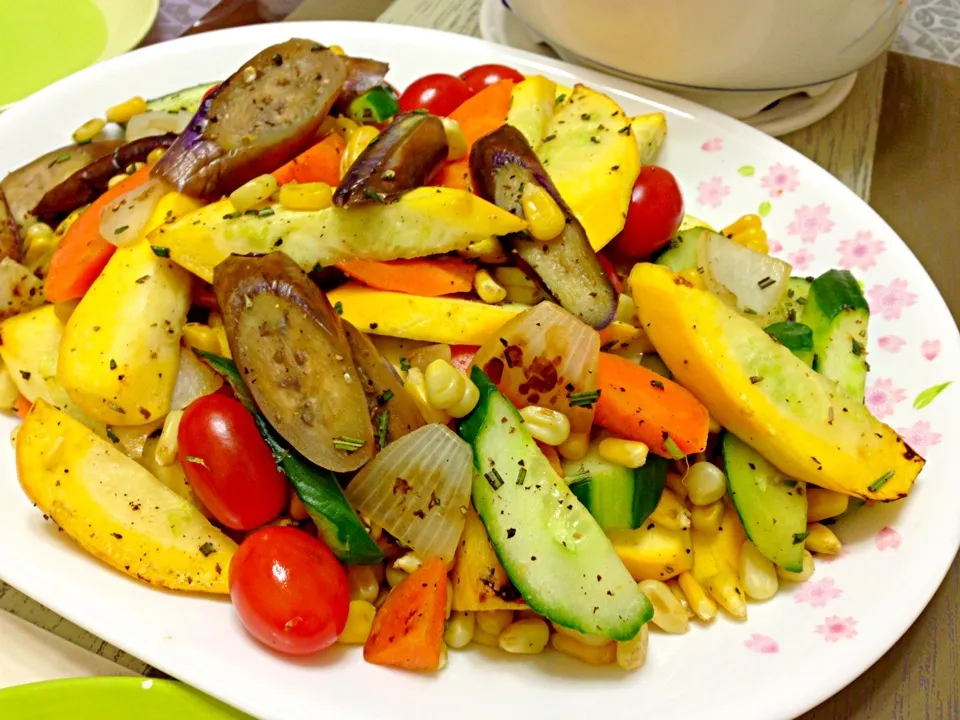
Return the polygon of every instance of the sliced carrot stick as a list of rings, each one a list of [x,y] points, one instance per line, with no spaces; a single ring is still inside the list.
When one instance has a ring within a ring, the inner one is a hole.
[[[459,189],[472,189],[469,166],[469,150],[477,139],[503,125],[509,109],[511,94],[514,83],[510,80],[503,80],[485,88],[467,100],[452,112],[449,117],[458,122],[467,145],[468,152],[465,157],[448,163],[441,167],[436,184]]]
[[[17,415],[22,419],[26,417],[32,407],[32,403],[27,398],[20,394],[14,404],[13,408]]]
[[[445,258],[432,260],[423,259],[399,260],[384,262],[361,260],[353,260],[336,263],[338,268],[351,277],[371,287],[378,289],[432,297],[465,292],[471,289],[477,267],[458,258]]]
[[[440,664],[444,629],[448,584],[445,565],[441,558],[433,557],[394,588],[375,616],[372,628],[364,647],[364,659],[369,663],[411,670],[437,670]]]
[[[149,179],[151,166],[145,166],[101,195],[80,215],[67,231],[51,258],[50,269],[45,282],[45,295],[47,300],[53,303],[82,297],[99,275],[117,248],[102,237],[99,230],[102,211],[112,202],[128,191],[146,183]]]
[[[680,385],[624,358],[601,351],[598,366],[598,384],[601,394],[596,404],[595,422],[623,438],[644,442],[655,454],[668,458],[672,455],[665,443],[669,437],[684,455],[701,452],[706,448],[709,420],[707,409],[687,390]]]
[[[345,147],[345,142],[338,133],[333,132],[317,143],[272,173],[277,182],[282,185],[294,181],[301,183],[312,182],[324,182],[334,187],[338,186],[340,179],[340,159]]]

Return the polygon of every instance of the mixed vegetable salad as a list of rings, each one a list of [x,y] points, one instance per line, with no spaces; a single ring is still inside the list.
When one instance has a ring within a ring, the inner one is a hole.
[[[474,643],[534,655],[549,646],[589,663],[639,668],[646,657],[650,626],[675,634],[724,612],[745,620],[748,600],[762,601],[814,572],[814,556],[840,551],[830,523],[866,502],[905,498],[925,461],[863,406],[869,311],[859,284],[847,270],[794,278],[789,264],[769,255],[760,218],[744,215],[720,231],[684,213],[679,187],[670,172],[654,164],[667,132],[663,114],[629,117],[611,98],[582,85],[570,88],[496,64],[424,77],[399,94],[386,80],[388,65],[309,40],[293,39],[260,52],[226,80],[150,100],[131,98],[77,129],[72,143],[12,172],[0,183],[0,402],[24,418],[14,437],[20,484],[39,510],[84,549],[121,572],[166,590],[228,595],[251,636],[281,653],[313,654],[335,643],[362,644],[369,663],[426,671],[442,668],[448,650]]]

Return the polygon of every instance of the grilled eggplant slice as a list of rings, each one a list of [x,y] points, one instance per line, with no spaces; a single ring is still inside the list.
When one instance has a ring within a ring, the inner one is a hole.
[[[389,67],[387,63],[372,59],[346,56],[342,57],[346,67],[346,75],[341,92],[336,101],[334,109],[338,114],[344,113],[353,100],[377,86],[382,84]]]
[[[404,113],[396,116],[392,123],[370,143],[351,166],[334,194],[334,204],[340,207],[375,202],[387,202],[404,192],[422,186],[447,157],[448,146],[442,122],[438,117],[428,114]]]
[[[518,216],[524,217],[520,199],[524,185],[530,183],[538,184],[555,200],[566,218],[566,223],[559,237],[545,242],[536,240],[525,231],[503,236],[501,240],[515,262],[536,277],[550,296],[562,307],[596,329],[604,328],[614,318],[618,300],[616,291],[600,264],[583,228],[559,194],[525,138],[516,128],[506,125],[480,138],[473,146],[469,158],[474,187],[479,195]]]
[[[280,251],[259,257],[232,256],[216,267],[214,286],[231,352],[246,385],[266,419],[297,451],[319,466],[339,473],[358,469],[374,454],[374,435],[366,399],[341,321],[326,297],[293,260]]]
[[[9,258],[18,263],[22,256],[22,241],[18,227],[12,216],[2,189],[0,189],[0,259]]]
[[[339,95],[347,75],[344,60],[323,46],[307,39],[292,39],[263,50],[219,86],[205,100],[175,144],[155,166],[153,173],[186,194],[203,199],[214,199],[230,192],[254,177],[273,171],[315,143],[318,129]]]

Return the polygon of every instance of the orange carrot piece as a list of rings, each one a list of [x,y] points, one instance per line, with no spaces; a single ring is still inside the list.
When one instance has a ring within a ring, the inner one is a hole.
[[[101,195],[72,224],[52,256],[45,284],[45,297],[51,304],[82,297],[99,275],[117,248],[102,237],[99,231],[101,214],[108,205],[125,193],[149,181],[151,166],[145,166]]]
[[[301,183],[312,182],[324,182],[334,187],[338,186],[340,179],[340,160],[345,147],[345,142],[338,133],[333,132],[317,143],[272,173],[277,182],[282,185],[294,181]]]
[[[503,80],[485,88],[464,102],[448,116],[458,122],[467,145],[468,153],[464,158],[447,163],[441,167],[436,184],[459,189],[472,189],[469,165],[469,150],[479,138],[500,127],[505,123],[514,82],[510,80]]]
[[[685,455],[705,451],[708,433],[709,417],[706,408],[684,387],[624,358],[600,352],[598,367],[598,384],[601,394],[596,404],[595,423],[615,433],[622,438],[644,442],[655,454],[669,458],[671,454],[664,444],[668,436]]]
[[[364,647],[364,658],[367,662],[410,670],[437,670],[440,664],[445,620],[448,585],[445,565],[441,558],[433,557],[394,588],[375,616],[372,628]]]
[[[458,258],[397,260],[385,262],[361,260],[345,261],[335,264],[344,273],[368,286],[378,289],[432,297],[467,292],[471,289],[477,267]]]
[[[28,414],[32,407],[32,403],[27,398],[20,394],[14,404],[13,408],[18,417],[22,419]]]

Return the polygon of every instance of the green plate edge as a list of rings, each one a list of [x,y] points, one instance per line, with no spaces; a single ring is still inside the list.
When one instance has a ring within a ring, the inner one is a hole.
[[[180,682],[139,677],[92,677],[40,682],[16,686],[0,691],[0,718],[16,718],[20,720],[117,720],[167,720],[171,718],[213,720],[253,720],[249,716]]]

